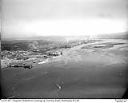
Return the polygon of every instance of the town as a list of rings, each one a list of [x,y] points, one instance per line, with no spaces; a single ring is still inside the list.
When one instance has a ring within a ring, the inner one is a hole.
[[[44,54],[36,52],[37,51],[22,51],[18,50],[20,51],[2,51],[1,54],[1,59],[2,57],[1,62],[1,66],[2,68],[11,67],[17,67],[15,68],[20,67],[22,67],[26,69],[27,67],[27,69],[31,69],[34,65],[32,64],[35,64],[39,62],[47,59],[48,58],[52,58],[54,56],[58,56],[62,55],[62,52],[60,51],[51,51]]]

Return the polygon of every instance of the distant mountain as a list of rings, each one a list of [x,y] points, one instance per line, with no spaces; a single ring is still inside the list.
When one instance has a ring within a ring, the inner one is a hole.
[[[30,44],[26,41],[3,41],[2,39],[1,46],[1,50],[7,50],[11,51],[16,50],[28,50],[28,44]]]
[[[42,36],[38,37],[40,36],[36,37],[33,37],[27,38],[23,40],[7,39],[2,39],[1,44],[1,50],[27,50],[39,49],[43,49],[49,47],[49,48],[54,47],[56,47],[67,43],[71,43],[72,41],[83,40],[89,39],[89,37],[85,36],[44,36],[46,37]],[[104,34],[96,36],[96,38],[107,39],[128,39],[128,32],[124,32],[124,33],[106,34]]]
[[[128,39],[128,32],[123,32],[119,33],[107,34],[98,35],[97,38],[110,39]]]
[[[47,45],[51,43],[52,42],[41,40],[36,40],[38,41],[34,40],[12,40],[14,41],[11,40],[7,41],[9,40],[4,41],[6,40],[2,40],[1,45],[1,50],[7,50],[11,51],[16,50],[26,50],[39,49],[40,45]]]
[[[54,41],[63,41],[65,39],[64,36],[29,36],[31,37],[20,38],[22,37],[17,38],[19,37],[15,38],[8,37],[10,38],[5,37],[7,38],[3,37],[2,36],[2,40],[10,41],[11,39],[11,41],[14,40],[41,40]]]

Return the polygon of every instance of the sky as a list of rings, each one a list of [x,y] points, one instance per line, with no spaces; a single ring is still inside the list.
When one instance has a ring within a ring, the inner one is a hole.
[[[110,33],[114,33],[123,32],[127,31],[127,23],[128,16],[127,12],[128,6],[128,0],[2,0],[2,13],[1,11],[2,17],[2,36],[6,38],[23,38],[31,36],[62,36],[66,35],[67,36],[73,35],[74,36],[85,35],[89,35],[94,36],[99,34]]]

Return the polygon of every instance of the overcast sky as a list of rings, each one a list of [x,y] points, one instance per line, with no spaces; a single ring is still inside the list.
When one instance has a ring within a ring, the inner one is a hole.
[[[18,37],[33,36],[60,35],[92,35],[105,33],[109,33],[122,32],[126,31],[127,21],[128,17],[127,16],[128,0],[3,0],[2,3],[2,35],[6,37]]]

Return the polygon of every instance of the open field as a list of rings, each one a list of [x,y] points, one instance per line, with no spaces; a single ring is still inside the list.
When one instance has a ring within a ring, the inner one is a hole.
[[[58,48],[54,50],[57,51],[61,51],[63,55],[53,56],[49,56],[45,53],[48,57],[47,58],[41,57],[42,54],[39,55],[39,59],[36,57],[36,63],[31,62],[30,64],[35,65],[30,69],[25,69],[21,66],[22,67],[8,67],[1,69],[2,79],[2,92],[4,97],[11,98],[121,98],[125,92],[127,88],[128,78],[127,80],[128,66],[128,41],[123,39],[102,39],[91,42],[85,42],[79,43],[77,41],[77,45],[72,46],[69,48]],[[29,54],[31,59],[32,55]],[[53,51],[54,49],[50,50]]]

